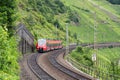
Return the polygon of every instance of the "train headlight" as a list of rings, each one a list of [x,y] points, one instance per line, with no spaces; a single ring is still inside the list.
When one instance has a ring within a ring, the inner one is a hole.
[[[47,48],[45,46],[42,48]]]
[[[39,46],[37,46],[37,49],[39,49]]]

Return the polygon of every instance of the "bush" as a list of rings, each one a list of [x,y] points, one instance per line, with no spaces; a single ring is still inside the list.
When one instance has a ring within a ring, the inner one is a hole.
[[[90,48],[86,48],[78,47],[73,51],[72,52],[70,55],[71,57],[81,64],[85,65],[86,66],[91,66],[92,68],[93,64],[93,61],[91,59],[91,55],[90,57],[91,53],[91,49]]]
[[[69,19],[74,22],[77,23],[79,23],[79,16],[77,12],[75,11],[69,11]]]
[[[120,0],[106,0],[113,4],[120,4]]]
[[[83,53],[85,51],[83,51],[82,47],[77,47],[76,52]]]
[[[16,6],[16,0],[0,0],[0,24],[2,27],[6,25],[7,28],[9,32],[10,37],[12,34],[13,36],[13,29],[14,23],[16,20],[16,15],[15,17],[16,10],[15,12]]]
[[[19,79],[18,75],[19,77],[19,70],[18,72],[19,68],[18,66],[19,66],[17,62],[18,58],[17,48],[17,44],[14,42],[16,42],[14,37],[9,38],[7,33],[1,26],[0,29],[0,80],[17,80]],[[15,76],[15,79],[14,78]]]

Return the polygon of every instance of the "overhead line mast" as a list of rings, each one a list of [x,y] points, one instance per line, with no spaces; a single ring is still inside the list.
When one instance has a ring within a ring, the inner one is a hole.
[[[68,28],[68,23],[66,23],[66,54],[70,53],[69,52],[69,41]]]
[[[98,49],[97,48],[96,44],[97,42],[97,30],[96,17],[96,11],[94,14],[94,50]]]
[[[96,12],[94,12],[94,52],[93,57],[94,61],[93,59],[94,63],[94,65],[96,69],[95,72],[95,74],[97,74],[97,30],[96,17]],[[96,75],[93,77],[97,78],[97,76]]]

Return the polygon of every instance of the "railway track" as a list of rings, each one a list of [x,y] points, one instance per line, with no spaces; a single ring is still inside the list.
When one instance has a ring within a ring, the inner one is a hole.
[[[54,78],[47,73],[39,66],[37,62],[38,56],[39,55],[41,54],[33,54],[28,60],[28,65],[29,67],[36,76],[41,80],[56,80]]]
[[[62,54],[60,53],[66,50],[64,49],[60,50],[57,50],[53,51],[53,53],[49,56],[48,60],[49,59],[51,64],[56,68],[60,70],[62,72],[73,78],[75,79],[73,80],[93,80],[88,78],[89,77],[86,78],[85,76],[81,76],[81,75],[74,72],[59,64],[56,60],[57,56],[60,54]],[[33,54],[28,60],[28,65],[35,75],[41,80],[57,80],[54,78],[46,72],[38,65],[37,60],[40,55],[41,54]],[[55,56],[54,54],[55,52]],[[67,79],[69,80],[69,78]]]
[[[63,72],[77,80],[93,80],[93,78],[85,75],[76,73],[76,72],[69,69],[62,65],[56,60],[59,55],[63,52],[65,52],[65,50],[64,48],[61,52],[61,50],[56,53],[57,52],[54,53],[50,56],[49,57],[50,62],[58,69]],[[71,51],[73,48],[70,48]]]
[[[65,53],[65,49],[64,48],[60,50],[51,51],[51,53],[50,51],[51,55],[47,56],[48,59],[51,65],[52,65],[57,69],[63,73],[73,78],[75,79],[73,80],[95,80],[95,79],[89,76],[87,76],[81,73],[81,74],[78,73],[74,71],[69,69],[63,65],[62,65],[57,61],[57,57],[62,53]],[[43,55],[41,54],[33,54],[28,60],[28,64],[30,68],[37,77],[41,80],[55,80],[57,79],[49,74],[48,73],[50,72],[45,72],[45,70],[44,69],[39,66],[41,65],[38,65],[38,61],[37,63],[39,56]],[[107,44],[101,43],[103,44],[98,45],[98,48],[105,47],[111,47],[109,46],[119,47],[120,45],[119,43],[105,43]],[[76,47],[74,46],[72,47],[70,47],[70,51],[74,49]],[[92,43],[91,45],[90,43],[89,47],[93,47]],[[84,44],[83,46],[88,46]],[[69,80],[68,78],[67,80]]]
[[[110,48],[115,47],[120,47],[120,42],[111,42],[113,43],[107,42],[109,43],[96,43],[95,46],[97,48],[103,48],[112,47]],[[88,44],[82,44],[82,46],[93,48],[94,48],[94,45],[92,44],[86,45]]]

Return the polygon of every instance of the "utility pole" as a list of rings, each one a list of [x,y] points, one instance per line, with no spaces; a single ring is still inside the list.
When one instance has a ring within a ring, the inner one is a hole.
[[[94,14],[94,50],[98,49],[96,47],[96,43],[97,41],[96,42],[97,38],[96,35],[97,37],[97,31],[96,18],[96,11]]]
[[[95,72],[95,78],[97,78],[97,30],[96,17],[96,11],[94,14],[94,55],[93,53],[94,60]]]
[[[69,41],[68,28],[68,23],[66,23],[66,54],[70,53],[69,52]]]

